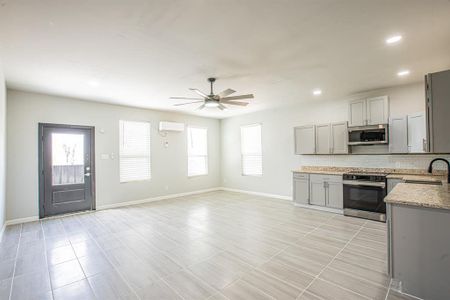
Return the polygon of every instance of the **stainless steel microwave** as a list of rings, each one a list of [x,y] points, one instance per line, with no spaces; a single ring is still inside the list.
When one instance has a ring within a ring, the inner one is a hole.
[[[389,140],[388,133],[388,124],[381,124],[379,125],[375,125],[356,127],[348,127],[348,145],[365,145],[384,144],[388,144]]]

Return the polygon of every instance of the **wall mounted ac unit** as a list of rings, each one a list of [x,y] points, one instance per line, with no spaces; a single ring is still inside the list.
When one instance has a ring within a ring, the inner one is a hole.
[[[185,124],[183,123],[171,122],[165,121],[161,121],[159,124],[159,131],[168,131],[183,132],[185,127]]]

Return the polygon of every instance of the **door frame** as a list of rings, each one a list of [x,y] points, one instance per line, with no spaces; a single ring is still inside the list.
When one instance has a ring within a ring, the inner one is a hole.
[[[95,165],[95,127],[93,126],[72,125],[64,124],[42,123],[38,123],[38,145],[39,165],[38,169],[39,177],[39,219],[44,218],[45,214],[44,201],[45,203],[45,187],[44,164],[44,154],[43,133],[45,128],[54,128],[77,129],[90,130],[91,142],[91,151],[90,155],[91,163],[91,173],[94,176],[90,176],[91,184],[92,201],[91,210],[96,210],[96,195],[95,176],[96,172]]]

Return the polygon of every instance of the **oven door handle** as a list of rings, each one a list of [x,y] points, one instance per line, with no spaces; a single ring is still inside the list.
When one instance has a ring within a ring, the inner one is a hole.
[[[376,187],[385,188],[386,186],[387,185],[383,182],[361,182],[349,180],[344,180],[343,183],[344,185],[355,186],[361,186]]]

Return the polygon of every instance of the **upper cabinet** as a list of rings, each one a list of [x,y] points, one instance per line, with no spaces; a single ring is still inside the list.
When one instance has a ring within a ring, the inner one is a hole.
[[[316,154],[330,154],[331,150],[330,139],[330,124],[323,124],[321,125],[316,125]]]
[[[394,117],[390,117],[389,128],[389,153],[421,153],[426,152],[426,128],[425,113],[416,113],[414,114],[410,114],[406,116]]]
[[[426,140],[426,122],[424,113],[419,113],[415,114],[411,114],[407,116],[408,120],[408,153],[421,153],[426,152],[427,145]]]
[[[348,153],[347,140],[347,122],[315,125],[301,126],[294,128],[295,146],[295,154],[344,154]]]
[[[315,154],[315,126],[313,125],[308,125],[306,126],[302,126],[296,127],[294,128],[295,150],[295,154]]]
[[[336,154],[344,154],[348,153],[348,133],[347,122],[340,122],[338,123],[333,123],[329,126],[331,126],[331,131],[330,129],[331,135],[330,139],[331,141],[331,153]]]
[[[360,100],[355,100],[350,102],[349,105],[349,121],[348,126],[352,127],[353,126],[362,126],[367,125],[366,120],[366,102],[365,98]]]
[[[389,117],[389,102],[387,96],[383,96],[379,97],[375,97],[366,99],[362,99],[350,101],[349,106],[349,122],[348,126],[361,126],[370,125],[387,124]]]

